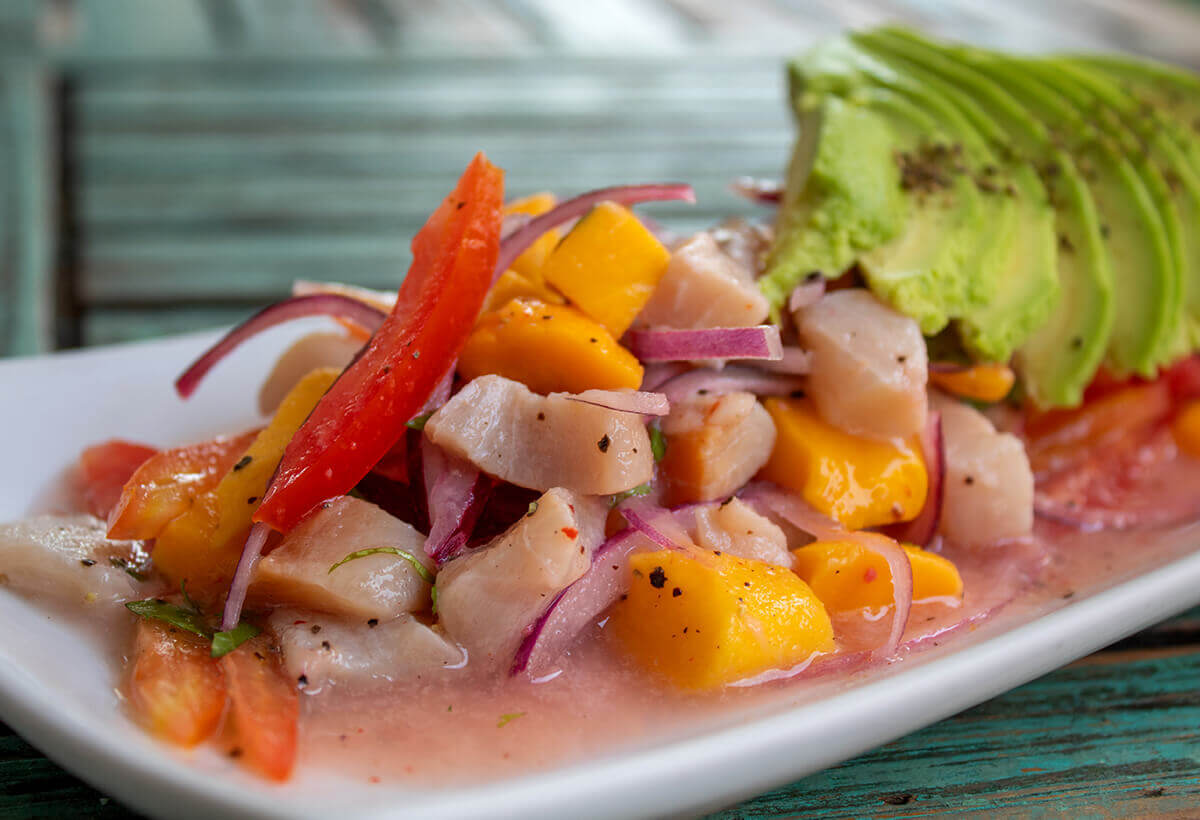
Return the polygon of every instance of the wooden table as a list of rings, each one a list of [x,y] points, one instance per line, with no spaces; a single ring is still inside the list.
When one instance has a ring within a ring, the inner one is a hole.
[[[778,176],[793,136],[783,101],[781,58],[826,33],[898,17],[946,34],[1027,49],[1119,46],[1197,65],[1200,17],[1179,3],[1015,0],[1009,3],[854,0],[593,0],[589,3],[384,0],[282,4],[241,0],[10,0],[0,4],[0,356],[128,340],[231,322],[286,291],[293,278],[334,278],[393,288],[407,266],[407,239],[473,151],[481,147],[508,170],[509,189],[518,193],[549,188],[569,193],[612,182],[681,179],[695,184],[700,204],[652,208],[655,217],[681,230],[695,229],[731,213],[756,214],[725,189],[736,175]],[[1191,813],[1200,802],[1200,613],[1193,612],[898,742],[720,814],[727,818],[810,814],[823,817],[908,815],[953,811],[985,815],[1130,816]],[[56,815],[123,817],[129,812],[66,774],[0,726],[0,818]]]

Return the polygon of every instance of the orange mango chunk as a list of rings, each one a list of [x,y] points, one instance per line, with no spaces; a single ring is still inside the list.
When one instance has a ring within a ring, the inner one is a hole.
[[[534,299],[551,304],[564,304],[565,299],[539,279],[535,280],[510,268],[498,278],[489,291],[485,299],[482,312],[485,313],[502,308],[514,299]]]
[[[838,612],[883,608],[894,603],[890,569],[882,556],[853,541],[817,541],[793,551],[795,572],[804,579],[829,611]],[[943,556],[911,545],[902,545],[911,563],[914,584],[913,595],[914,602],[938,598],[961,598],[964,583],[955,565]]]
[[[232,578],[255,512],[287,445],[296,431],[341,372],[338,368],[319,368],[311,372],[298,382],[283,400],[269,425],[262,431],[216,487],[200,496],[186,513],[172,520],[156,539],[153,554],[155,564],[174,585],[187,580],[189,593],[208,599],[220,593]]]
[[[643,376],[643,367],[633,354],[621,346],[605,327],[570,306],[548,304],[542,301],[518,299],[511,301],[499,310],[485,314],[480,318],[461,352],[458,366],[460,374],[468,381],[490,373],[517,381],[540,393],[562,392],[577,393],[589,389],[639,389]]]
[[[828,614],[812,590],[796,574],[785,568],[730,555],[696,550],[688,554],[672,551],[636,554],[630,560],[632,580],[628,596],[615,607],[611,622],[618,640],[637,663],[684,689],[714,689],[770,670],[794,667],[815,653],[833,650],[833,628]]]
[[[1184,405],[1178,413],[1172,423],[1172,433],[1177,446],[1181,451],[1194,458],[1200,458],[1200,400],[1193,400]]]
[[[547,259],[558,243],[561,235],[558,229],[552,229],[541,236],[513,262],[511,270],[539,284],[542,280],[542,269]],[[540,192],[513,201],[504,206],[504,215],[524,214],[534,217],[544,214],[557,205],[557,198],[551,192]]]
[[[986,363],[975,365],[966,369],[950,372],[929,371],[929,381],[935,386],[958,397],[985,402],[999,402],[1010,393],[1015,381],[1015,374],[1011,368],[1003,364]]]
[[[809,504],[853,530],[914,519],[924,506],[928,488],[928,477],[918,441],[882,441],[853,435],[830,425],[821,418],[810,399],[768,398],[763,404],[774,421],[777,435],[771,456],[762,471],[763,477],[801,494]]]
[[[605,326],[617,338],[621,337],[650,298],[664,273],[670,258],[669,252],[630,210],[610,202],[603,202],[583,217],[553,251],[543,267],[544,279],[584,312]]]

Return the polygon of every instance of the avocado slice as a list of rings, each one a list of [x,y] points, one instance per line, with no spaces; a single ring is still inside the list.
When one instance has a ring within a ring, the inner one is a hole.
[[[994,148],[1002,169],[1011,181],[1006,188],[1016,202],[1018,223],[1012,247],[1004,260],[999,289],[993,301],[975,316],[963,317],[957,328],[964,344],[976,358],[993,361],[1007,361],[1021,344],[1048,319],[1059,292],[1054,211],[1032,160],[1014,146],[1014,136],[1024,143],[1036,145],[1040,142],[1039,124],[1001,90],[937,52],[928,42],[904,30],[883,29],[855,34],[855,41],[933,88],[954,104]]]
[[[856,262],[875,293],[918,321],[927,333],[937,332],[970,304],[985,305],[993,295],[999,271],[994,245],[1004,237],[1013,222],[1011,202],[1005,196],[984,196],[970,169],[991,160],[986,144],[957,111],[841,37],[825,43],[792,62],[791,73],[794,104],[799,112],[831,94],[879,113],[892,125],[893,155],[901,169],[900,186],[908,202],[908,216],[903,230],[893,239],[860,253]]]
[[[1106,363],[1117,375],[1135,373],[1152,379],[1161,365],[1171,361],[1182,314],[1181,283],[1183,273],[1178,215],[1163,177],[1148,159],[1135,136],[1076,78],[1049,60],[1021,60],[1017,66],[1062,96],[1075,114],[1054,123],[1056,138],[1077,158],[1090,182],[1112,257],[1117,310]]]
[[[1139,97],[1127,84],[1085,62],[1057,58],[1053,62],[1086,86],[1097,99],[1109,108],[1136,137],[1135,149],[1141,152],[1160,173],[1178,220],[1167,222],[1168,238],[1174,242],[1173,249],[1179,256],[1177,262],[1182,269],[1181,288],[1182,319],[1179,330],[1169,349],[1169,359],[1178,358],[1200,345],[1200,232],[1194,229],[1200,225],[1200,133],[1190,135],[1161,108]],[[1200,96],[1200,83],[1192,78],[1196,93]],[[1195,106],[1200,116],[1200,97]]]
[[[850,266],[862,252],[886,243],[899,234],[907,220],[909,205],[901,190],[899,170],[892,153],[896,138],[887,117],[866,107],[830,95],[795,106],[799,133],[789,168],[766,274],[759,281],[760,288],[776,312],[799,281],[813,271],[834,278]]]
[[[1084,388],[1091,381],[1105,354],[1114,316],[1112,273],[1109,254],[1103,242],[1094,200],[1072,157],[1045,137],[1022,147],[1040,154],[1038,169],[1056,210],[1056,228],[1059,236],[1056,262],[1061,293],[1059,306],[1018,351],[1017,364],[1028,396],[1039,406],[1077,406],[1082,400]],[[935,46],[1006,91],[1019,104],[1042,122],[1056,117],[1066,103],[1054,92],[995,58],[992,54],[977,49]]]

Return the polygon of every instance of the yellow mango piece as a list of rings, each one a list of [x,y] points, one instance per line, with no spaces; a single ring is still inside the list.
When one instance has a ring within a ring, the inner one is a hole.
[[[963,398],[986,402],[999,402],[1010,393],[1016,378],[1012,369],[1005,364],[978,364],[960,371],[948,372],[929,371],[929,382],[944,391]]]
[[[611,622],[618,640],[639,664],[685,689],[712,689],[771,670],[793,667],[813,654],[833,650],[833,631],[829,616],[810,588],[792,571],[762,562],[696,550],[689,554],[670,550],[634,555],[630,560],[632,580],[628,596],[615,607]]]
[[[795,572],[804,579],[829,611],[838,612],[881,608],[892,605],[894,601],[890,570],[885,560],[878,554],[853,541],[817,541],[793,551]],[[943,556],[911,545],[902,545],[911,563],[914,584],[913,597],[914,602],[936,598],[960,598],[963,590],[963,582],[955,565]]]
[[[542,281],[542,269],[546,260],[560,240],[561,235],[558,229],[552,229],[541,236],[513,262],[510,269],[538,283]],[[557,205],[557,199],[551,192],[541,192],[509,202],[504,208],[504,214],[526,214],[532,217],[539,216],[547,212]]]
[[[774,421],[777,435],[771,456],[762,471],[763,477],[801,494],[809,504],[853,530],[914,519],[924,506],[928,487],[928,478],[919,443],[915,437],[909,442],[887,442],[851,435],[822,420],[810,399],[768,398],[764,405]]]
[[[312,371],[299,381],[285,397],[268,426],[258,435],[242,457],[216,487],[198,498],[190,510],[172,521],[156,539],[153,550],[154,563],[175,586],[186,578],[189,592],[207,599],[219,594],[232,578],[251,524],[251,520],[289,441],[341,372],[338,368],[321,368]]]
[[[666,269],[670,256],[667,250],[628,208],[605,201],[584,216],[552,252],[543,269],[545,279],[585,313],[607,327],[614,337],[620,338],[649,299]]]
[[[565,299],[542,281],[531,279],[525,275],[511,269],[504,272],[492,286],[485,299],[482,311],[484,313],[502,308],[514,299],[535,299],[550,304],[565,304]]]
[[[1175,442],[1181,451],[1194,458],[1200,458],[1200,400],[1193,400],[1184,405],[1172,422],[1172,431]]]
[[[495,374],[523,383],[532,390],[543,394],[560,391],[575,393],[590,389],[638,389],[643,377],[643,367],[631,353],[620,345],[605,327],[570,306],[518,299],[511,301],[499,310],[481,316],[460,354],[458,368],[461,375],[469,380],[488,374]]]

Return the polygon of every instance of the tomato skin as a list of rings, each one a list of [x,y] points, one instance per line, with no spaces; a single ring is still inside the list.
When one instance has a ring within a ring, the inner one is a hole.
[[[257,430],[230,437],[219,437],[214,440],[157,452],[141,464],[126,481],[118,499],[108,514],[108,538],[124,540],[145,540],[157,537],[170,522],[189,509],[197,497],[216,486],[230,470],[257,435]]]
[[[224,677],[217,661],[211,657],[210,643],[203,639],[158,621],[139,619],[137,629],[129,687],[129,701],[138,720],[153,733],[177,745],[192,747],[213,735],[218,727],[225,709],[226,693]]]
[[[285,534],[324,500],[346,494],[398,442],[408,422],[422,407],[464,345],[489,289],[499,252],[503,189],[503,172],[478,153],[464,172],[454,192],[443,201],[412,241],[413,263],[399,290],[396,306],[358,359],[340,377],[292,439],[255,518]]]
[[[79,465],[84,495],[89,512],[100,518],[106,518],[119,501],[124,485],[139,467],[158,452],[156,448],[119,439],[114,439],[87,448],[80,454]]]
[[[253,770],[273,780],[283,781],[289,778],[294,768],[298,742],[299,698],[294,682],[284,675],[275,652],[263,636],[258,636],[219,660],[225,676],[230,704],[230,728],[242,762]]]

